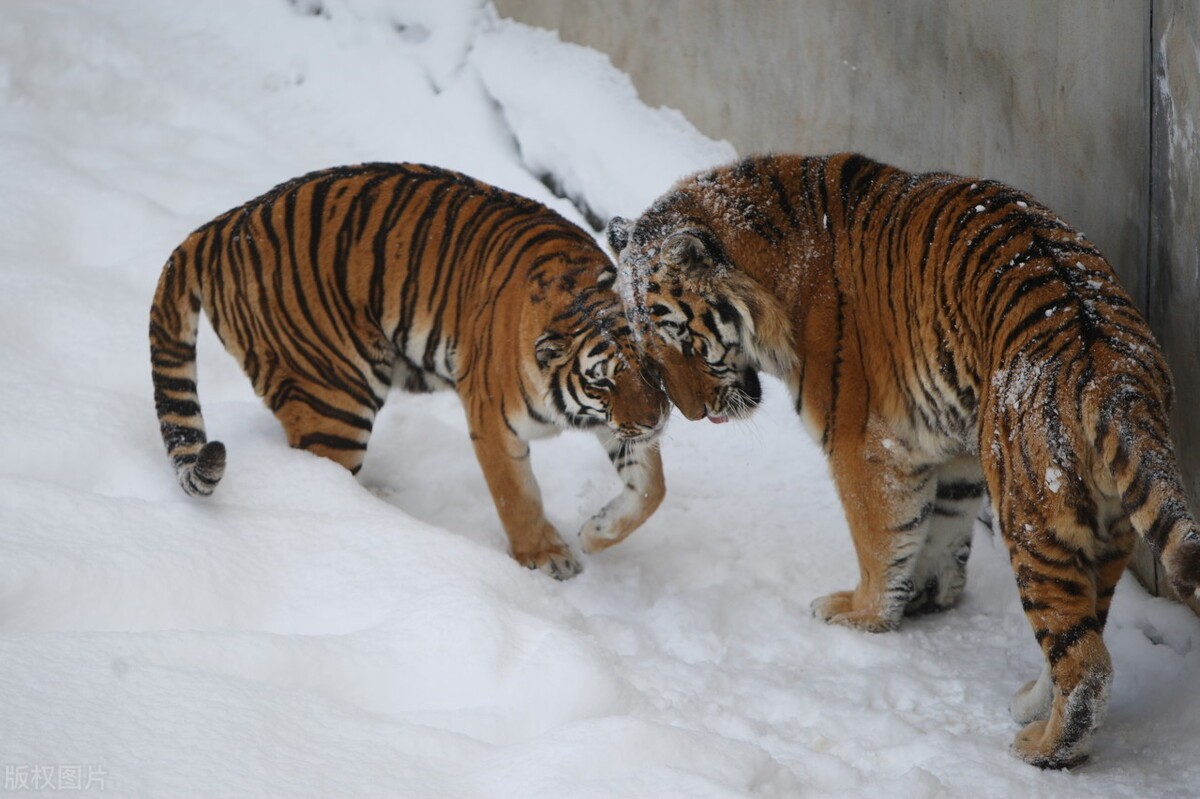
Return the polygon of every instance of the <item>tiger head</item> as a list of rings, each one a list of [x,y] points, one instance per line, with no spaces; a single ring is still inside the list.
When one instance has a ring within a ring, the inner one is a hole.
[[[757,372],[761,370],[782,376],[790,374],[795,357],[791,344],[790,326],[778,303],[753,280],[729,264],[715,235],[703,226],[691,224],[665,225],[646,214],[635,223],[618,217],[609,222],[608,241],[620,264],[621,296],[651,361],[658,367],[668,397],[689,420],[708,419],[718,423],[747,416],[761,403],[762,391]]]
[[[535,358],[537,366],[545,377],[550,404],[569,426],[581,429],[594,429],[606,425],[620,440],[637,441],[654,438],[665,425],[670,409],[657,368],[645,359],[637,343],[619,298],[612,290],[615,271],[609,266],[594,290],[586,287],[575,297],[567,311],[557,315],[535,340]]]

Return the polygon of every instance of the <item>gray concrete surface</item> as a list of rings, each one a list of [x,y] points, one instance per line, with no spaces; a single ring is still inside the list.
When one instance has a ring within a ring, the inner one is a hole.
[[[1176,404],[1173,422],[1180,456],[1186,467],[1194,510],[1200,495],[1200,268],[1200,3],[1195,0],[1155,0],[1153,7],[1153,116],[1149,292],[1149,318],[1175,372]]]
[[[704,134],[730,140],[741,154],[770,151],[815,154],[853,149],[914,171],[938,169],[1003,180],[1031,192],[1096,241],[1116,267],[1129,291],[1144,304],[1149,135],[1146,66],[1148,6],[1143,3],[1082,0],[655,0],[497,0],[500,14],[558,31],[563,38],[607,52],[618,67],[630,73],[645,102],[679,108]]]

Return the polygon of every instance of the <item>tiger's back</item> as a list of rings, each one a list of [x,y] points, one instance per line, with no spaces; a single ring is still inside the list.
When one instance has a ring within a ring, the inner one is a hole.
[[[664,421],[666,400],[647,377],[611,283],[612,265],[587,234],[543,205],[446,169],[412,164],[367,164],[326,170],[296,178],[200,227],[175,250],[162,273],[151,312],[151,346],[156,400],[164,438],[184,489],[196,495],[210,494],[224,469],[224,447],[206,439],[195,386],[195,332],[200,308],[284,428],[290,444],[333,459],[354,472],[360,469],[375,418],[393,383],[412,392],[451,387],[461,395],[481,463],[518,558],[569,577],[578,567],[545,521],[531,472],[511,462],[531,438],[569,427],[604,429],[615,439],[648,444]],[[634,458],[635,464],[653,481],[654,464]]]
[[[1030,364],[1056,372],[1049,382],[1084,395],[1111,373],[1136,374],[1149,401],[1164,407],[1170,404],[1170,375],[1151,333],[1107,261],[1084,237],[1026,194],[996,181],[973,180],[940,173],[915,175],[855,155],[807,165],[807,177],[824,183],[832,268],[828,276],[832,289],[848,295],[840,320],[834,311],[821,321],[846,339],[845,329],[854,329],[858,340],[842,345],[858,349],[868,374],[866,390],[886,391],[876,402],[887,416],[911,419],[917,432],[973,449],[978,445],[980,414],[997,413],[995,394],[1021,399],[1041,384],[1029,374]],[[1022,402],[1023,410],[1037,412],[1042,406],[1078,416],[1046,420],[1051,425],[1086,427],[1082,407],[1058,410],[1059,398],[1045,393],[1040,402]],[[821,403],[823,436],[838,423],[838,406],[831,398]]]
[[[904,614],[949,607],[963,591],[975,504],[990,491],[1027,615],[1046,656],[1046,673],[1014,699],[1014,715],[1027,724],[1014,747],[1029,762],[1058,768],[1079,761],[1103,715],[1112,668],[1101,637],[1114,589],[1138,534],[1162,557],[1177,591],[1188,597],[1200,581],[1200,535],[1186,502],[1169,435],[1170,374],[1148,327],[1100,253],[1084,237],[1026,194],[1000,183],[942,174],[911,174],[858,155],[782,156],[753,158],[683,180],[632,224],[617,219],[609,236],[639,300],[635,310],[668,350],[723,352],[729,362],[692,356],[689,380],[664,375],[675,404],[675,387],[685,383],[708,395],[746,364],[771,370],[788,384],[800,413],[828,456],[855,543],[860,573],[858,587],[816,600],[813,611],[827,621],[873,630],[894,629]],[[719,307],[748,309],[726,327],[693,322],[682,346],[675,320],[721,317]]]

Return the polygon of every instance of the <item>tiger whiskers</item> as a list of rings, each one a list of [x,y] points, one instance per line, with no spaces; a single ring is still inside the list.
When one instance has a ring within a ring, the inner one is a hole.
[[[736,386],[729,388],[724,398],[727,412],[730,416],[740,419],[744,419],[751,416],[751,412],[756,409],[757,403],[752,402],[749,396],[744,390]]]
[[[759,424],[756,416],[751,413],[757,406],[751,403],[748,396],[740,389],[736,388],[730,391],[726,403],[731,417],[736,419],[740,422],[737,426],[741,434],[760,444],[766,441],[763,427]]]

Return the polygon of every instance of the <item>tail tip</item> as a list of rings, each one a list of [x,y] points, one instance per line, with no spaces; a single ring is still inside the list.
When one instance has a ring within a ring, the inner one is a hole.
[[[217,480],[223,474],[226,462],[226,447],[221,441],[212,441],[205,444],[199,453],[195,466],[196,470],[212,476]]]
[[[212,494],[223,475],[226,463],[226,448],[221,441],[212,441],[205,444],[193,462],[180,470],[179,475],[180,484],[190,496],[207,496]]]
[[[1170,562],[1167,569],[1171,584],[1177,595],[1184,599],[1194,598],[1200,588],[1200,534],[1193,530],[1180,541],[1174,552],[1170,553]]]

